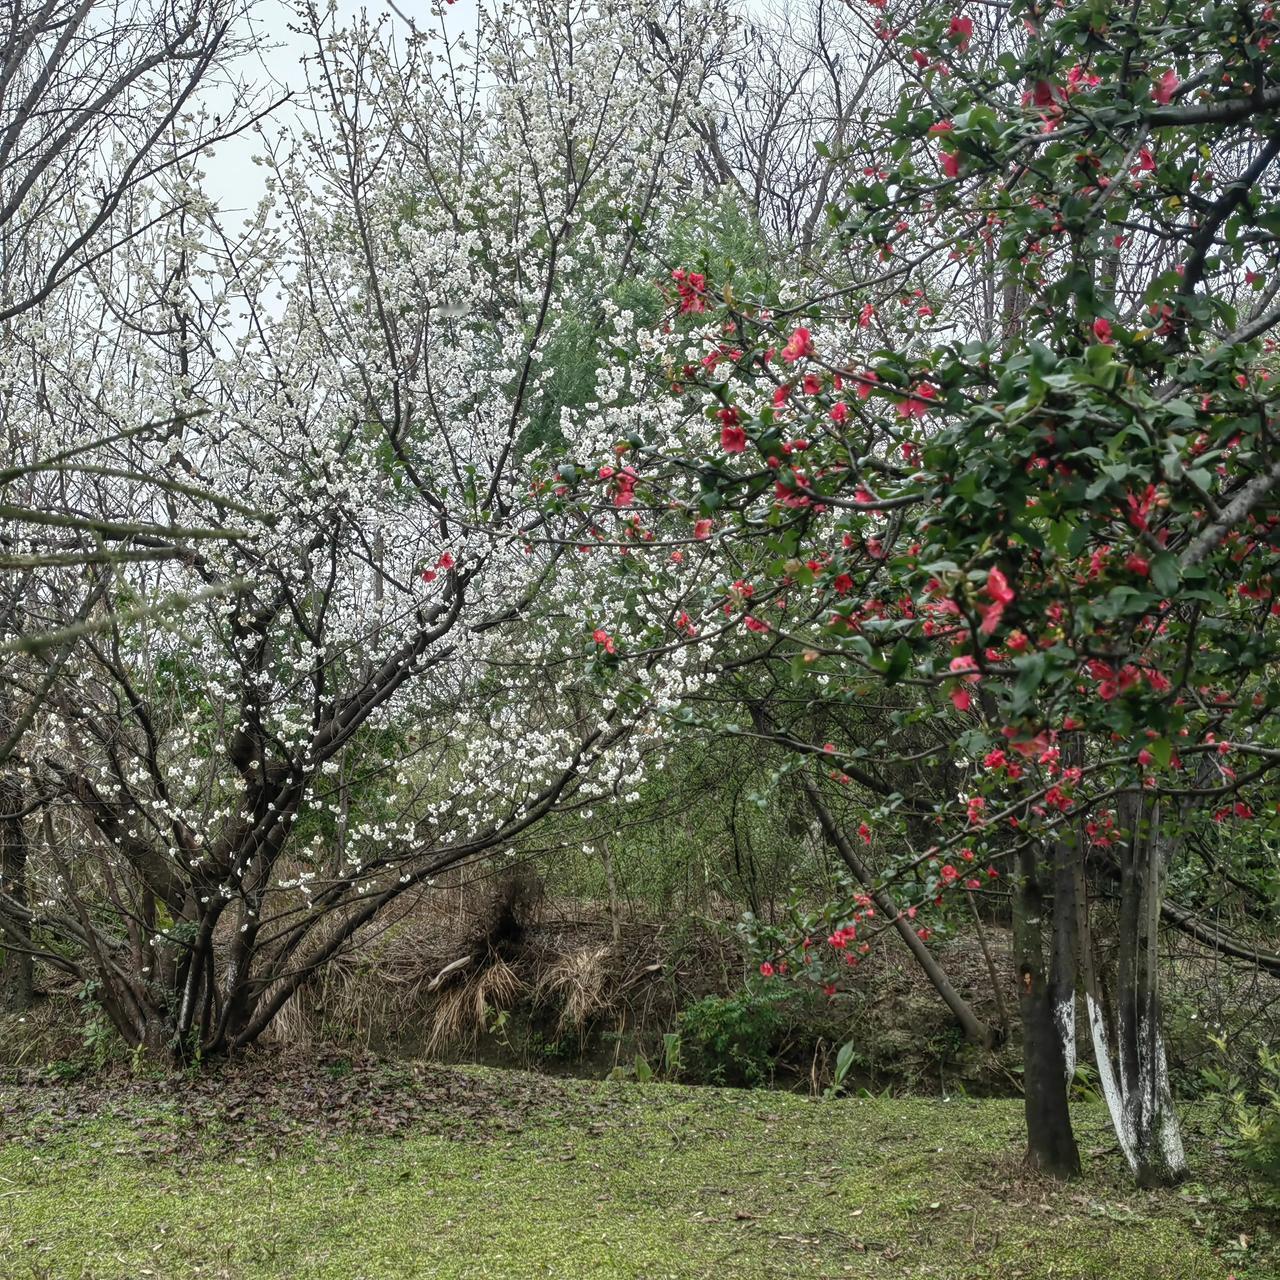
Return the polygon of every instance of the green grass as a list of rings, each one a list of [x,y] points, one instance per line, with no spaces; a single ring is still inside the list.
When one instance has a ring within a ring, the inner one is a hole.
[[[575,1082],[547,1086],[547,1103],[523,1114],[518,1132],[491,1125],[448,1137],[416,1122],[395,1136],[268,1139],[228,1145],[226,1130],[143,1100],[81,1118],[0,1145],[0,1277],[11,1278],[201,1277],[366,1280],[387,1278],[658,1277],[882,1277],[1209,1280],[1274,1274],[1213,1252],[1229,1235],[1195,1190],[1143,1194],[1124,1184],[1100,1110],[1080,1108],[1076,1125],[1090,1165],[1083,1181],[1063,1188],[1026,1175],[1019,1162],[1020,1106],[1014,1101],[864,1099],[821,1103],[786,1094]],[[501,1073],[463,1073],[458,1096],[465,1115],[466,1080],[501,1086]]]

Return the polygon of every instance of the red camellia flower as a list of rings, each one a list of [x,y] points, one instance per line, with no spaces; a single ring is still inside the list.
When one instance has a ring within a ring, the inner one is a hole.
[[[905,418],[923,418],[930,408],[930,402],[936,395],[935,389],[927,383],[921,383],[914,390],[908,398],[898,406],[898,414]]]
[[[989,572],[985,590],[991,602],[980,611],[982,619],[978,634],[985,636],[992,634],[998,627],[1006,606],[1014,601],[1015,594],[1002,571],[994,565]]]
[[[782,358],[788,363],[795,363],[804,357],[810,356],[815,352],[810,332],[807,328],[799,327],[793,331],[790,338],[782,350]]]
[[[1159,78],[1153,87],[1152,98],[1158,105],[1168,105],[1171,101],[1179,83],[1178,76],[1172,69],[1167,69]]]
[[[955,40],[958,48],[962,51],[967,49],[971,40],[973,32],[973,24],[971,19],[957,15],[951,19],[947,34],[948,38]]]
[[[593,639],[596,645],[604,649],[606,653],[613,654],[615,651],[615,643],[613,638],[602,628],[596,628],[593,633]]]
[[[633,468],[626,467],[616,475],[616,491],[613,499],[614,505],[620,508],[632,505],[634,498],[634,491],[639,478]]]
[[[759,966],[759,971],[761,975],[767,978],[773,976],[775,972],[775,968],[771,963],[766,961]]]
[[[747,437],[744,429],[740,426],[728,425],[723,427],[720,436],[720,443],[725,452],[731,454],[739,454],[745,451],[747,443]]]
[[[1094,319],[1092,329],[1095,339],[1099,342],[1106,345],[1112,345],[1114,341],[1111,324],[1105,318],[1099,317]]]

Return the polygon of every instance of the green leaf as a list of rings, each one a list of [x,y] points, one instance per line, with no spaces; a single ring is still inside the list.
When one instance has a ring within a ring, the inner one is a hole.
[[[895,646],[885,669],[884,676],[886,683],[891,685],[897,683],[907,671],[911,663],[912,657],[911,647],[905,639],[900,639]]]
[[[1163,552],[1152,559],[1150,571],[1151,580],[1156,589],[1164,596],[1172,596],[1177,590],[1180,577],[1179,564],[1176,556],[1168,552]]]

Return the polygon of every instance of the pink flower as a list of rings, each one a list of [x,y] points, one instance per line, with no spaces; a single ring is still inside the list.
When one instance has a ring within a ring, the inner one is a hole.
[[[858,325],[862,328],[868,327],[875,313],[875,307],[869,302],[862,307],[859,316]]]
[[[615,643],[612,637],[603,628],[597,628],[593,633],[593,640],[597,646],[602,647],[606,653],[613,654],[615,651]]]
[[[939,155],[939,162],[944,175],[949,178],[958,178],[960,173],[960,158],[958,153],[942,150]]]
[[[905,418],[923,418],[930,408],[929,402],[936,396],[936,391],[932,386],[926,383],[921,383],[914,390],[908,398],[898,406],[898,414]]]
[[[987,594],[995,601],[1003,605],[1011,604],[1015,598],[1015,593],[1009,585],[1006,577],[998,567],[993,566],[989,571],[986,587]]]
[[[985,589],[991,602],[980,610],[981,622],[979,634],[985,636],[992,634],[998,627],[1006,606],[1014,601],[1015,595],[1002,571],[994,566],[990,569]]]
[[[1111,324],[1104,317],[1096,317],[1092,324],[1092,331],[1096,340],[1100,343],[1106,345],[1113,345],[1114,341]]]
[[[794,330],[782,352],[783,359],[788,363],[795,363],[805,356],[811,356],[815,350],[809,330],[803,326]]]
[[[761,975],[767,978],[774,976],[775,972],[775,968],[770,962],[766,961],[759,966],[759,971]]]
[[[626,467],[619,472],[616,478],[617,490],[613,499],[614,505],[620,508],[632,505],[634,498],[634,491],[639,477],[632,467]]]
[[[705,540],[710,537],[713,526],[713,521],[709,518],[703,518],[696,521],[694,525],[694,535],[697,540]]]
[[[1179,83],[1178,76],[1172,69],[1168,69],[1162,74],[1153,87],[1152,92],[1152,98],[1158,105],[1168,105],[1171,101]]]

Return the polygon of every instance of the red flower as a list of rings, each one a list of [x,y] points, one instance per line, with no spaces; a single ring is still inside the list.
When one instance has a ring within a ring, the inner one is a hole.
[[[809,330],[803,327],[798,327],[792,334],[789,340],[782,350],[782,358],[788,363],[795,363],[805,356],[811,356],[815,350]]]
[[[908,398],[898,406],[898,414],[905,418],[923,418],[930,408],[929,402],[936,396],[936,391],[932,386],[926,383],[921,383],[914,390]]]
[[[982,621],[979,630],[979,634],[985,636],[992,634],[998,627],[1006,606],[1014,601],[1015,594],[1001,570],[994,566],[990,569],[985,589],[991,602],[980,611]]]
[[[1171,101],[1179,83],[1178,76],[1172,69],[1168,69],[1162,74],[1153,87],[1152,98],[1158,105],[1168,105]]]
[[[1140,173],[1153,171],[1156,167],[1156,163],[1153,154],[1149,148],[1144,147],[1139,151],[1137,164],[1131,168],[1131,174],[1136,175]]]
[[[615,651],[615,643],[612,637],[603,628],[597,628],[593,633],[593,639],[596,645],[602,647],[606,653],[613,654]]]
[[[773,976],[775,972],[774,966],[770,963],[766,961],[759,966],[759,971],[761,975],[767,978]]]
[[[704,540],[710,537],[713,526],[713,521],[709,518],[703,518],[696,521],[694,525],[694,536],[699,540]]]
[[[739,454],[745,451],[747,443],[747,437],[744,429],[739,426],[726,425],[722,428],[720,439],[721,445],[725,452],[731,454]]]
[[[945,176],[949,178],[958,178],[960,173],[960,157],[958,153],[942,150],[939,155],[940,165]]]
[[[973,24],[971,19],[958,15],[952,17],[947,34],[948,38],[956,39],[958,48],[962,51],[968,48],[973,32]]]
[[[1112,345],[1114,341],[1111,324],[1105,318],[1097,317],[1092,324],[1092,331],[1097,341],[1106,345]]]
[[[632,505],[634,498],[634,491],[639,477],[632,467],[626,467],[619,472],[616,478],[617,490],[613,499],[614,505],[620,508]]]

